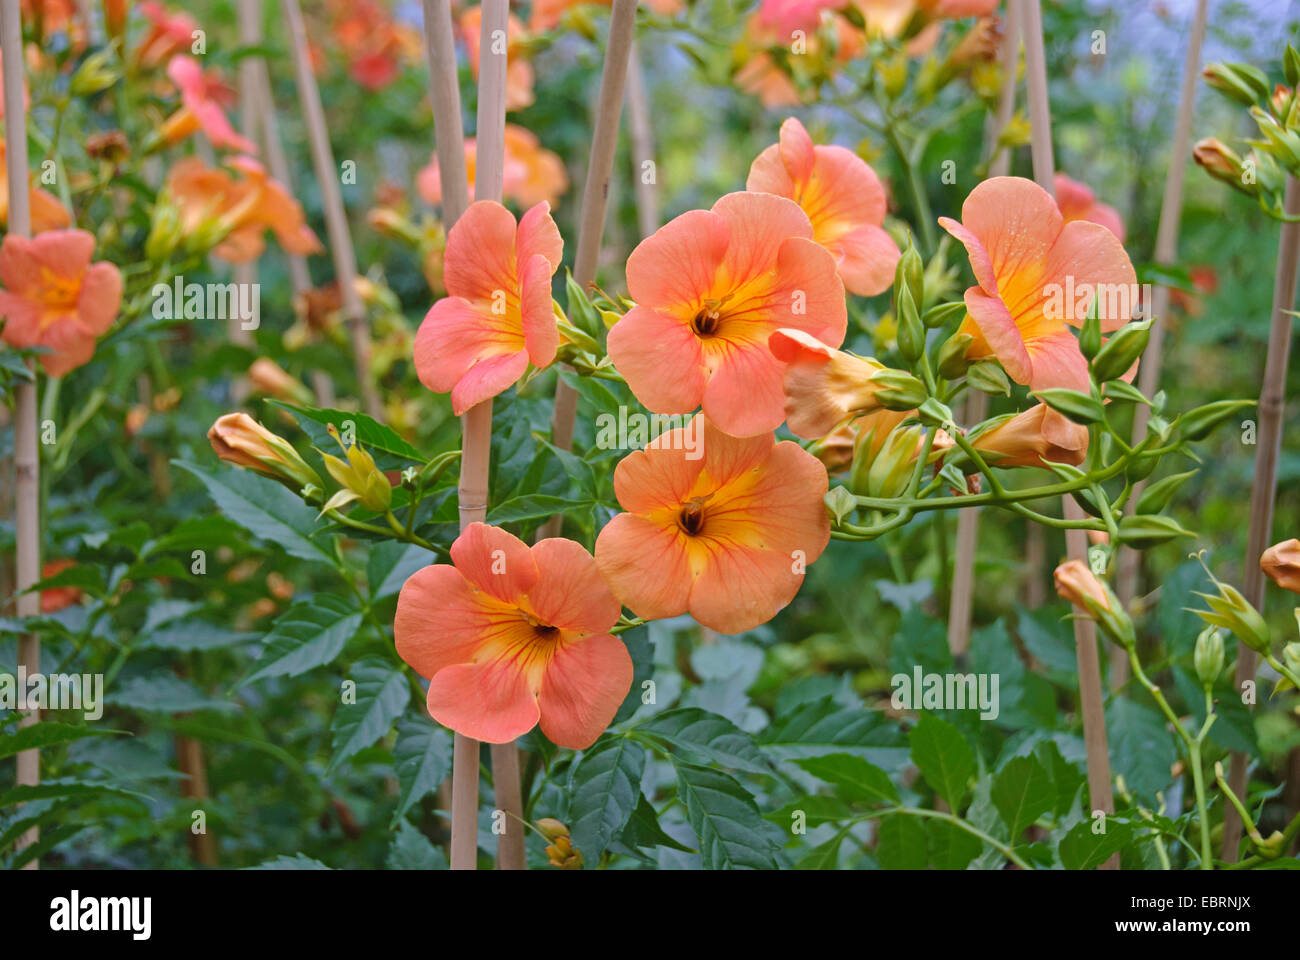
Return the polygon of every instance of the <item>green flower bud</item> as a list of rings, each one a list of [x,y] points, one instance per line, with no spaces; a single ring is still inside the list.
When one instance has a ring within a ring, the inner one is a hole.
[[[950,337],[940,346],[937,356],[937,368],[940,375],[949,381],[965,376],[972,363],[967,357],[967,352],[973,340],[972,334],[958,333]]]
[[[924,383],[916,377],[905,371],[887,368],[873,375],[870,382],[878,388],[875,394],[876,401],[886,409],[898,411],[910,411],[920,406],[928,396]]]
[[[1225,656],[1223,634],[1219,627],[1207,626],[1197,637],[1194,653],[1194,668],[1203,688],[1208,691],[1212,688],[1223,669]]]
[[[963,301],[953,301],[934,305],[925,311],[922,316],[923,325],[929,329],[935,329],[943,327],[952,322],[966,316],[966,307]]]
[[[1052,388],[1033,392],[1032,395],[1074,422],[1086,425],[1101,422],[1105,417],[1104,407],[1100,400],[1088,394],[1064,388]]]
[[[1137,514],[1157,514],[1166,507],[1182,484],[1197,472],[1194,470],[1166,477],[1146,488],[1137,501],[1136,510]]]
[[[1184,414],[1177,420],[1182,437],[1191,441],[1202,440],[1217,427],[1244,409],[1254,406],[1257,402],[1249,400],[1226,400],[1203,405]]]
[[[995,361],[988,360],[973,362],[967,370],[966,375],[967,383],[972,387],[986,394],[994,396],[1009,396],[1011,392],[1010,381],[1002,367]]]
[[[1124,374],[1139,360],[1149,340],[1151,320],[1147,319],[1128,323],[1108,339],[1100,348],[1092,362],[1091,367],[1094,379],[1099,383],[1120,378]]]

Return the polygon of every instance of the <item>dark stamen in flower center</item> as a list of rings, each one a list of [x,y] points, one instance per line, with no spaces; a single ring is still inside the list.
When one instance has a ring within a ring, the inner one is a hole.
[[[560,636],[560,628],[543,622],[530,615],[526,614],[523,617],[532,629],[535,636],[541,640],[558,640]]]
[[[683,506],[678,519],[679,527],[688,535],[693,536],[698,535],[703,525],[704,518],[703,513],[703,504],[700,498],[696,498]]]
[[[721,315],[717,309],[711,306],[706,306],[697,313],[691,322],[691,329],[699,337],[710,337],[716,334],[721,322]]]

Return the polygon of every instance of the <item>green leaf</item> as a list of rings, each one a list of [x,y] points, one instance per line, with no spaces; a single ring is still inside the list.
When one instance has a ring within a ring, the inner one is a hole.
[[[595,500],[576,501],[570,498],[538,494],[527,494],[509,499],[494,507],[489,508],[489,523],[502,524],[531,519],[548,518],[557,515],[588,509],[595,505]]]
[[[337,565],[337,560],[326,546],[309,538],[316,529],[316,512],[278,483],[237,468],[224,469],[218,473],[192,463],[172,461],[178,466],[193,474],[204,484],[213,500],[225,515],[263,542],[279,544],[287,553],[300,559]]]
[[[417,571],[431,564],[436,559],[433,554],[421,546],[393,541],[384,541],[373,545],[368,558],[366,577],[372,603],[388,596],[398,593],[408,578]]]
[[[296,676],[332,662],[342,651],[347,641],[355,635],[362,622],[362,613],[341,598],[329,595],[318,595],[310,601],[295,604],[278,618],[266,638],[261,655],[240,685],[244,686],[265,678],[283,676]]]
[[[929,713],[922,713],[918,723],[909,736],[912,758],[927,782],[945,801],[954,813],[960,812],[969,781],[976,771],[975,757],[972,750],[955,726]]]
[[[923,869],[928,861],[928,843],[926,829],[919,818],[911,815],[896,814],[884,818],[880,821],[877,837],[876,857],[883,869]]]
[[[995,777],[991,790],[991,798],[1003,820],[1008,826],[1013,840],[1018,839],[1026,828],[1044,814],[1053,808],[1056,798],[1052,779],[1036,758],[1029,756],[1018,756],[1008,761]]]
[[[900,803],[898,791],[883,770],[859,757],[844,753],[798,759],[793,762],[819,779],[836,786],[838,796],[851,802],[861,802],[871,805],[896,805]]]
[[[342,702],[338,708],[331,725],[333,748],[333,756],[326,773],[332,773],[342,762],[387,734],[394,721],[405,709],[409,701],[410,689],[405,674],[377,657],[368,657],[356,663],[350,672],[351,679],[355,684],[355,702]]]
[[[606,738],[585,752],[571,771],[569,781],[571,834],[573,845],[582,853],[584,864],[594,867],[611,842],[623,830],[636,807],[641,794],[640,785],[646,762],[646,751],[642,746],[626,737],[615,736]]]
[[[1059,850],[1062,864],[1066,869],[1077,870],[1094,869],[1113,854],[1123,850],[1132,840],[1132,829],[1129,823],[1110,818],[1106,819],[1106,832],[1101,834],[1094,833],[1094,821],[1089,819],[1076,824],[1060,841]]]
[[[17,870],[27,863],[45,856],[60,844],[91,825],[88,821],[66,825],[46,832],[41,835],[37,843],[31,845],[16,853],[9,862],[8,866],[10,870]]]
[[[1172,780],[1171,767],[1179,759],[1173,735],[1167,728],[1163,716],[1156,710],[1121,696],[1113,699],[1105,711],[1110,755],[1114,772],[1123,775],[1128,785],[1136,794],[1149,801],[1154,801],[1156,792],[1167,788]]]
[[[789,831],[796,826],[816,827],[826,823],[837,823],[851,819],[857,814],[842,798],[819,794],[814,794],[790,802],[777,810],[764,814],[764,818],[784,830]]]
[[[750,736],[724,717],[701,709],[688,707],[665,712],[634,728],[633,733],[652,737],[657,740],[707,758],[729,768],[760,774],[771,774],[772,770],[758,750]]]
[[[109,784],[70,779],[68,780],[49,781],[34,785],[22,785],[11,788],[0,795],[0,809],[16,804],[37,800],[72,797],[88,797],[109,794],[143,799],[145,795],[113,786]]]
[[[434,846],[424,834],[406,820],[402,820],[398,826],[389,849],[386,865],[390,870],[448,870],[449,864],[446,855],[442,850]]]
[[[950,870],[963,870],[979,855],[983,847],[983,842],[978,837],[946,820],[932,818],[926,820],[926,829],[929,841],[930,860],[937,869]]]
[[[671,756],[677,775],[679,797],[685,806],[688,819],[699,841],[699,852],[705,869],[779,869],[778,851],[769,834],[753,798],[734,778],[720,771],[684,762]]]
[[[652,804],[643,794],[639,794],[636,804],[622,833],[622,841],[630,847],[643,847],[662,846],[689,853],[694,851],[671,837],[660,826],[657,814]]]
[[[51,721],[46,721],[19,728],[16,733],[0,736],[0,759],[31,749],[45,748],[56,744],[73,741],[86,737],[110,735],[127,732],[118,730],[93,729],[86,727]]]
[[[834,870],[838,867],[840,849],[847,834],[847,830],[840,830],[831,839],[815,847],[795,864],[795,870]]]
[[[138,711],[154,713],[187,713],[205,710],[232,711],[239,709],[239,705],[231,701],[210,697],[189,681],[170,673],[157,673],[145,676],[138,676],[117,685],[117,689],[107,696],[108,703]]]
[[[356,442],[369,452],[382,451],[404,459],[424,463],[428,458],[389,427],[360,412],[302,406],[278,400],[267,400],[270,404],[280,407],[299,417],[323,426],[332,424],[342,433],[345,423],[350,422],[354,425]],[[313,444],[319,448],[336,447],[326,430],[311,430],[307,424],[301,424],[311,437]]]
[[[452,735],[448,730],[420,717],[405,717],[400,720],[397,727],[397,739],[394,749],[394,769],[399,782],[398,804],[393,817],[394,824],[401,820],[409,809],[426,795],[440,786],[451,769],[452,757]]]
[[[332,869],[319,861],[300,853],[292,855],[280,855],[257,866],[244,868],[250,870],[327,870]]]
[[[873,748],[903,746],[898,727],[879,711],[841,706],[830,696],[801,705],[784,717],[778,717],[757,736],[757,743],[763,752],[781,759],[848,752],[857,754]]]

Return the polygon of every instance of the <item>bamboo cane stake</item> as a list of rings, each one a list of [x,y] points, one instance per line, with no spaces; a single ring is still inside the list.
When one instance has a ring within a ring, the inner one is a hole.
[[[971,630],[975,563],[978,535],[979,509],[973,508],[959,511],[955,544],[954,568],[948,618],[948,643],[953,656],[963,655],[968,650]],[[989,158],[989,177],[1005,176],[1010,170],[1011,150],[998,146],[998,139],[1010,121],[1015,109],[1020,42],[1018,0],[1007,0],[1003,39],[999,52],[1002,73],[998,107],[994,115],[990,116],[986,131],[986,152]],[[973,424],[981,422],[987,414],[988,398],[983,392],[971,390],[966,402],[965,420]]]
[[[1154,250],[1155,263],[1172,266],[1176,259],[1186,168],[1190,149],[1192,118],[1200,66],[1200,56],[1206,30],[1208,0],[1198,0],[1191,25],[1171,146],[1170,159]],[[1157,390],[1161,368],[1165,318],[1169,308],[1169,289],[1161,284],[1155,287],[1152,297],[1150,339],[1139,366],[1138,383],[1143,393],[1150,397]],[[1119,553],[1117,593],[1124,606],[1129,607],[1136,596],[1141,565],[1140,553],[1122,546]],[[1111,662],[1110,684],[1112,690],[1119,690],[1128,679],[1129,665],[1126,657],[1114,657]],[[1137,403],[1134,415],[1133,437],[1144,435],[1149,416],[1149,407]],[[1129,502],[1134,510],[1145,484],[1144,480],[1136,484]]]
[[[40,578],[39,458],[37,436],[37,393],[34,381],[20,381],[15,388],[14,434],[16,555],[16,603],[18,616],[33,616],[40,613],[39,592],[27,592]],[[0,7],[0,47],[3,51],[4,117],[9,197],[8,232],[21,237],[30,237],[29,177],[26,113],[23,97],[24,68],[21,19],[17,0],[6,0]],[[17,753],[16,785],[37,785],[40,781],[40,751],[34,749]],[[30,674],[40,671],[40,639],[35,633],[19,637],[18,665]],[[19,836],[16,849],[23,850],[39,841],[39,829],[34,827]],[[23,727],[39,722],[39,710],[25,712],[19,724]],[[35,858],[25,865],[27,869],[40,869]],[[35,377],[36,365],[29,359],[28,368]]]
[[[292,176],[280,133],[279,121],[271,88],[268,68],[264,59],[256,58],[256,108],[262,121],[261,132],[270,174],[293,195]],[[302,255],[285,251],[290,276],[291,290],[296,299],[309,293],[312,287],[310,271],[306,258]],[[320,406],[332,407],[336,401],[333,381],[324,369],[316,369],[311,372],[313,391]]]
[[[1092,809],[1111,814],[1114,810],[1103,703],[1098,646],[1094,622],[1078,617],[1074,625],[1089,791]],[[1040,0],[1023,0],[1022,17],[1032,138],[1031,151],[1035,179],[1042,188],[1054,195],[1055,168],[1051,135],[1051,123],[1044,49]],[[1067,552],[1072,559],[1086,560],[1088,540],[1084,530],[1066,530]],[[1081,508],[1068,496],[1063,499],[1063,515],[1070,519],[1081,519],[1084,515]],[[1118,855],[1113,855],[1098,869],[1118,869]]]
[[[1258,432],[1243,594],[1262,613],[1265,605],[1265,579],[1258,560],[1271,541],[1282,432],[1287,372],[1293,323],[1289,311],[1293,309],[1297,287],[1297,270],[1300,259],[1300,222],[1287,222],[1282,225],[1276,267],[1273,309],[1265,371],[1258,409]],[[1230,863],[1237,860],[1242,824],[1234,809],[1225,812],[1222,858]],[[1239,691],[1245,682],[1255,680],[1257,654],[1239,642],[1235,681]],[[1247,757],[1241,753],[1232,753],[1230,765],[1229,785],[1238,796],[1245,796],[1247,781]],[[1288,216],[1300,218],[1300,179],[1288,177],[1283,208]]]
[[[282,7],[288,30],[300,101],[323,205],[329,242],[351,341],[355,369],[364,410],[377,419],[383,413],[377,389],[370,373],[370,338],[364,306],[356,289],[357,263],[340,187],[339,173],[330,144],[320,93],[311,65],[304,22],[298,0],[282,0]]]
[[[257,73],[258,57],[244,56],[238,64],[237,89],[239,103],[239,133],[253,143],[257,140],[257,116],[258,110]],[[253,47],[261,42],[261,0],[238,0],[237,13],[239,43],[243,47]],[[251,347],[253,340],[251,332],[243,327],[242,318],[233,310],[227,322],[229,339],[233,343]],[[234,265],[234,281],[241,286],[250,286],[258,281],[258,262],[254,259]]]
[[[435,142],[440,176],[444,227],[449,231],[468,207],[468,186],[464,150],[464,140],[450,0],[423,0],[424,25],[435,129]],[[450,866],[457,870],[476,870],[480,747],[477,741],[458,733],[454,735],[451,801],[452,816]],[[492,401],[488,400],[468,410],[462,417],[462,455],[458,488],[461,530],[473,522],[486,520],[491,435]]]
[[[638,46],[634,39],[629,52],[626,102],[629,122],[629,138],[633,160],[635,183],[635,200],[639,235],[643,239],[651,235],[661,226],[656,169],[654,177],[647,181],[643,164],[648,161],[654,162],[654,139],[649,100]]]
[[[504,147],[508,51],[505,40],[508,35],[509,0],[485,0],[481,25],[476,142],[475,199],[501,202],[504,182]],[[499,869],[524,869],[526,865],[518,748],[514,742],[492,745],[490,750],[496,806],[505,816],[498,837],[497,865]],[[491,400],[479,405],[486,408],[478,441],[484,445],[482,504],[487,500],[487,452],[490,448]],[[466,514],[461,512],[462,523],[466,522]]]
[[[584,289],[595,280],[625,87],[629,73],[629,65],[635,25],[636,0],[613,0],[609,32],[582,204],[578,242],[573,271],[574,281]],[[561,449],[571,449],[578,394],[560,379],[556,384],[552,442]],[[556,536],[562,527],[562,516],[556,515],[543,524],[542,536]]]

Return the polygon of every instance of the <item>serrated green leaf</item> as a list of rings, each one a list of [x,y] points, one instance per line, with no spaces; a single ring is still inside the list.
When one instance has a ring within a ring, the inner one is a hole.
[[[1129,844],[1132,837],[1132,827],[1127,823],[1107,817],[1106,832],[1101,834],[1094,833],[1094,823],[1090,818],[1074,825],[1060,841],[1059,850],[1062,864],[1066,869],[1077,870],[1093,869]]]
[[[883,869],[923,869],[928,861],[928,842],[926,830],[920,819],[912,815],[895,814],[882,819],[879,824],[877,839],[876,856]]]
[[[446,854],[440,849],[434,846],[424,834],[406,820],[402,820],[398,825],[389,849],[386,865],[390,870],[448,870],[449,866]]]
[[[399,782],[398,804],[392,822],[397,823],[415,803],[440,786],[451,769],[452,757],[452,735],[448,730],[425,719],[414,717],[405,717],[398,722],[396,743],[394,749],[394,769]]]
[[[672,759],[677,774],[678,794],[686,809],[688,819],[699,841],[699,852],[705,869],[778,869],[777,849],[771,841],[753,798],[738,781],[724,772],[679,761],[674,755]]]
[[[355,703],[340,703],[331,724],[333,753],[327,773],[332,773],[344,761],[388,733],[394,721],[408,705],[411,692],[404,673],[376,657],[369,657],[356,663],[348,675],[355,684]]]
[[[361,625],[362,613],[344,599],[328,595],[319,595],[310,601],[296,604],[278,618],[266,638],[261,656],[253,665],[250,674],[238,685],[245,686],[267,677],[296,676],[332,662]]]
[[[92,736],[103,736],[123,733],[127,731],[93,729],[86,727],[51,721],[46,721],[19,728],[16,732],[0,736],[0,760],[26,750],[43,748]]]
[[[983,847],[983,841],[969,832],[946,820],[934,818],[926,820],[930,861],[937,869],[950,870],[964,870],[980,853]]]
[[[268,402],[310,422],[324,426],[332,424],[342,432],[347,421],[354,425],[356,443],[369,452],[382,451],[408,460],[424,463],[427,459],[425,455],[389,427],[358,411],[346,411],[297,405],[283,401],[273,399]],[[315,446],[334,445],[326,430],[309,430],[307,424],[301,424],[309,434]]]
[[[1053,808],[1056,798],[1052,779],[1038,760],[1031,756],[1018,756],[1008,761],[994,778],[991,790],[991,798],[1003,820],[1008,826],[1013,841],[1018,839],[1026,828],[1044,814]]]
[[[690,853],[695,851],[676,840],[666,833],[659,824],[658,815],[649,800],[641,793],[623,831],[621,840],[630,847],[642,847],[663,846],[672,849]]]
[[[641,794],[640,785],[646,762],[646,751],[640,744],[625,737],[615,736],[606,738],[584,753],[570,774],[570,826],[573,845],[582,853],[584,864],[595,866],[610,843],[623,830],[636,807]]]
[[[667,711],[632,729],[637,735],[644,735],[702,756],[731,768],[759,774],[770,774],[772,771],[750,736],[724,717],[698,708],[689,707]]]
[[[900,801],[897,789],[884,771],[860,757],[844,753],[797,759],[793,762],[817,778],[835,786],[837,795],[850,802],[860,802],[872,805],[897,805]]]
[[[974,753],[955,726],[929,713],[922,713],[917,725],[909,735],[912,758],[927,782],[955,813],[960,812],[969,781],[976,769]]]

